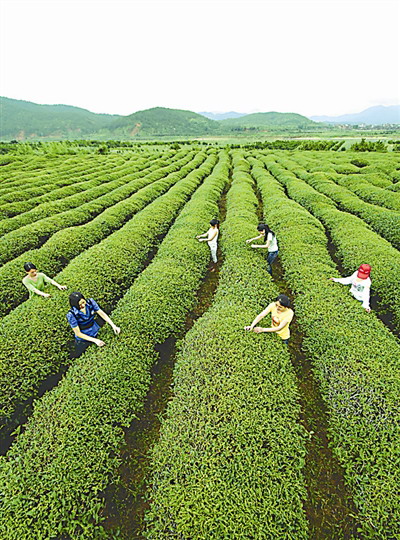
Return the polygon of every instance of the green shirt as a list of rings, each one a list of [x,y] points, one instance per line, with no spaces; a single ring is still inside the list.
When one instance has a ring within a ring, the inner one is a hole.
[[[51,283],[52,280],[46,275],[38,271],[36,281],[30,278],[28,275],[23,278],[22,282],[27,289],[28,289],[30,298],[36,294],[34,289],[37,289],[44,292],[46,282],[47,283]]]

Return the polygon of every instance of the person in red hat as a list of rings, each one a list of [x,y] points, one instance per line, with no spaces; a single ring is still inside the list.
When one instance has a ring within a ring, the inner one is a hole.
[[[331,277],[330,280],[341,283],[346,285],[351,284],[350,292],[358,301],[362,302],[362,305],[368,313],[371,311],[369,303],[370,296],[371,278],[370,280],[371,266],[368,264],[361,264],[358,269],[351,276],[343,278],[335,278]]]

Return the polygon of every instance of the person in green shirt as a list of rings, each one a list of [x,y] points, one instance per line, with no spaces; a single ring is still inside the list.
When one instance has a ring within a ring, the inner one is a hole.
[[[22,281],[23,285],[28,289],[30,298],[36,294],[47,298],[52,296],[44,291],[46,283],[49,283],[55,286],[61,290],[66,290],[68,286],[61,285],[54,280],[50,278],[45,274],[37,271],[36,266],[32,262],[28,262],[24,264],[24,268],[27,274]]]

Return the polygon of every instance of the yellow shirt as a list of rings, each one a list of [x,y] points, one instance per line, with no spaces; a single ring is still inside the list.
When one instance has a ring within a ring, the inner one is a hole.
[[[272,327],[277,327],[283,322],[287,322],[283,329],[277,332],[276,333],[284,340],[289,339],[290,335],[289,325],[292,319],[294,314],[291,308],[287,308],[280,313],[278,313],[276,303],[272,303],[270,309],[272,321]]]

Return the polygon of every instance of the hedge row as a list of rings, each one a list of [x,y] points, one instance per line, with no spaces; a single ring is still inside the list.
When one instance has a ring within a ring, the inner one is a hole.
[[[34,197],[30,196],[29,198],[12,203],[8,203],[0,207],[0,215],[4,220],[4,217],[12,217],[37,207],[43,203],[56,201],[70,195],[75,194],[71,191],[74,190],[78,193],[83,190],[86,182],[97,182],[99,186],[101,183],[119,179],[122,176],[133,173],[143,171],[148,167],[151,161],[147,160],[125,160],[125,162],[117,165],[114,160],[96,164],[98,165],[89,172],[82,171],[81,175],[71,174],[68,183],[63,181],[64,187],[53,186],[60,183],[59,177],[52,174],[48,179],[47,185],[43,185],[44,194]],[[166,162],[162,158],[158,162]],[[180,157],[184,157],[182,153]]]
[[[348,189],[365,201],[377,205],[393,210],[400,211],[400,196],[393,192],[378,186],[370,182],[370,175],[364,174],[361,169],[360,174],[350,174],[346,175],[338,174],[334,169],[332,173],[328,169],[325,173],[328,178],[338,184]],[[317,161],[317,157],[313,160],[300,156],[295,155],[293,158],[298,163],[305,167],[311,173],[315,172],[314,165]]]
[[[267,163],[268,169],[282,183],[286,186],[290,196],[302,205],[324,223],[330,233],[332,240],[338,251],[338,255],[349,276],[355,271],[361,263],[369,263],[372,267],[373,290],[377,292],[383,302],[394,316],[395,325],[400,329],[400,256],[399,252],[372,230],[359,218],[350,214],[337,210],[330,199],[315,190],[310,186],[276,164]]]
[[[27,205],[35,203],[39,197],[51,196],[53,191],[73,185],[81,179],[90,180],[96,178],[101,174],[113,174],[124,167],[127,162],[139,165],[147,161],[160,158],[159,153],[155,153],[144,156],[134,154],[125,156],[118,155],[98,156],[91,156],[83,155],[74,158],[72,166],[71,160],[65,160],[65,156],[57,156],[56,159],[50,157],[46,158],[46,167],[42,170],[25,172],[21,170],[17,180],[0,190],[0,205],[1,213],[8,211],[7,204],[11,205],[9,211],[18,213],[21,205]]]
[[[111,171],[107,170],[111,164],[97,167],[94,171],[89,174],[83,171],[80,176],[74,175],[74,179],[71,178],[71,185],[67,185],[56,189],[52,189],[52,185],[55,180],[54,176],[50,177],[46,192],[42,195],[13,203],[0,206],[0,216],[13,217],[33,209],[37,210],[39,206],[50,202],[61,201],[61,200],[84,191],[91,187],[99,185],[132,173],[142,171],[150,166],[149,160],[137,160],[135,161],[128,161],[122,166],[111,169]]]
[[[376,155],[370,153],[366,156],[351,152],[346,152],[346,154],[325,154],[324,159],[315,152],[310,152],[305,155],[304,152],[301,158],[306,160],[309,158],[314,161],[312,172],[330,172],[339,174],[343,176],[348,175],[356,174],[363,177],[371,184],[382,188],[390,187],[393,181],[394,176],[399,163],[398,158],[389,153],[380,155],[378,161]]]
[[[345,479],[351,488],[361,523],[362,538],[395,538],[400,529],[400,502],[397,489],[400,484],[400,434],[399,429],[400,407],[400,344],[374,315],[366,313],[344,286],[328,281],[328,276],[338,274],[327,250],[327,241],[322,224],[297,203],[287,198],[281,185],[261,166],[259,161],[252,160],[253,172],[263,196],[265,214],[269,224],[276,231],[280,245],[280,257],[285,270],[285,277],[296,296],[296,316],[304,335],[303,346],[312,362],[314,374],[319,381],[323,397],[329,409],[330,429],[333,450],[339,459],[345,472]]]
[[[183,341],[174,372],[174,397],[168,406],[168,417],[162,424],[160,439],[153,450],[150,499],[151,507],[145,518],[147,525],[144,536],[150,539],[190,538],[196,539],[247,538],[307,538],[308,525],[302,506],[306,493],[301,472],[305,454],[304,430],[299,425],[299,406],[294,372],[287,348],[278,336],[245,332],[243,328],[278,294],[267,271],[264,258],[259,251],[246,246],[245,239],[254,236],[258,220],[256,215],[257,199],[252,188],[254,183],[246,171],[248,165],[236,154],[233,182],[227,197],[227,216],[221,230],[224,259],[219,285],[212,306],[203,317],[196,322]]]
[[[47,176],[47,170],[50,165],[53,170],[59,169],[63,170],[65,163],[69,169],[77,169],[76,157],[64,157],[63,161],[55,162],[53,158],[42,158],[32,159],[32,157],[22,156],[18,158],[10,155],[8,163],[0,168],[0,190],[13,188],[13,186],[24,186],[26,181],[29,188],[29,182],[36,180],[39,181]],[[85,165],[89,167],[89,160],[88,160]],[[81,156],[86,158],[89,156]],[[91,162],[93,158],[89,158]],[[80,166],[83,166],[81,161]]]
[[[378,187],[384,188],[391,185],[392,179],[387,168],[385,170],[377,166],[377,162],[373,159],[376,157],[372,154],[368,154],[368,156],[361,156],[356,153],[349,152],[344,156],[329,156],[329,166],[332,170],[341,175],[347,175],[356,174],[365,177],[369,183]],[[381,156],[389,165],[392,156],[389,153]],[[318,156],[314,154],[312,157],[318,161]],[[390,164],[390,168],[394,167]]]
[[[115,164],[115,160],[105,159],[93,161],[82,158],[82,163],[78,170],[74,168],[68,170],[68,162],[56,167],[52,160],[49,158],[46,169],[33,172],[29,171],[29,176],[26,178],[21,170],[18,181],[8,185],[7,191],[1,192],[0,203],[2,205],[13,203],[42,195],[53,189],[67,186],[75,182],[77,174],[81,175],[83,173],[89,177],[107,163]],[[51,180],[56,175],[56,180]],[[52,181],[50,187],[48,181]]]
[[[0,239],[0,264],[3,264],[27,250],[38,247],[48,240],[51,235],[60,230],[74,225],[83,224],[92,219],[110,205],[110,192],[93,201],[87,203],[76,209],[72,209],[55,216],[51,216],[20,228],[7,234]],[[187,154],[184,158],[169,165],[159,171],[154,172],[145,176],[146,183],[152,182],[154,177],[158,179],[160,174],[171,173],[169,172],[178,171],[181,167],[185,167],[185,174],[199,164],[198,160],[193,158],[193,152]],[[119,188],[117,201],[127,196],[125,186],[126,182],[122,181],[123,185]],[[140,173],[137,173],[139,184],[142,188],[143,185]],[[130,195],[133,189],[137,189],[134,184],[129,183]]]
[[[290,160],[279,158],[278,161],[292,172],[298,177],[308,183],[315,189],[330,198],[338,204],[342,210],[355,214],[367,223],[384,238],[390,242],[395,248],[400,248],[400,212],[378,207],[374,205],[363,201],[356,195],[348,189],[335,183],[324,173],[308,173],[300,164],[298,160],[294,163]]]
[[[75,539],[91,539],[108,536],[99,524],[102,519],[100,513],[103,506],[102,491],[116,477],[123,436],[122,426],[128,426],[137,415],[144,401],[150,382],[150,369],[157,356],[153,346],[182,329],[186,312],[193,307],[195,292],[205,271],[209,257],[208,247],[195,241],[195,235],[203,231],[210,219],[218,214],[217,202],[228,177],[228,157],[224,152],[213,172],[186,205],[163,242],[155,259],[138,278],[112,314],[113,321],[121,327],[121,334],[117,337],[105,336],[106,345],[103,349],[91,348],[74,363],[60,385],[37,402],[34,413],[25,431],[12,446],[7,457],[0,459],[0,483],[3,487],[0,503],[0,535],[8,540],[19,539],[67,537]],[[148,216],[149,224],[158,227],[157,213]],[[150,233],[145,225],[141,232],[145,237]],[[162,213],[170,206],[164,203]]]
[[[400,160],[396,154],[390,153],[385,154],[371,154],[362,157],[358,155],[349,155],[352,163],[356,163],[360,168],[360,174],[367,176],[374,185],[379,185],[379,187],[383,187],[388,186],[392,183],[398,181],[395,177],[399,174]],[[379,180],[380,183],[375,184],[375,180]],[[332,158],[335,159],[336,155]]]
[[[0,222],[0,232],[4,234],[25,224],[74,208],[103,194],[101,188],[111,191],[116,181],[130,181],[134,178],[126,178],[130,175],[135,174],[139,176],[150,173],[156,167],[167,166],[176,160],[172,159],[167,162],[164,158],[159,160],[127,161],[123,166],[115,167],[109,172],[107,166],[99,167],[89,175],[85,175],[85,181],[47,192],[39,197],[7,205],[0,209],[0,214],[11,217]],[[181,153],[176,159],[183,158],[185,154]],[[99,188],[89,191],[93,187]],[[13,218],[10,216],[18,216]]]
[[[80,176],[86,171],[87,174],[99,166],[110,165],[111,170],[113,166],[117,167],[124,163],[127,159],[141,160],[146,158],[157,159],[165,154],[159,151],[153,149],[145,154],[132,152],[123,155],[117,154],[110,154],[106,156],[96,155],[89,155],[83,152],[77,156],[71,157],[63,155],[47,156],[43,157],[38,160],[33,160],[30,167],[26,168],[21,160],[14,162],[15,171],[11,172],[8,165],[0,168],[0,197],[4,193],[17,190],[32,189],[41,185],[48,180],[50,174],[57,177],[57,184],[63,185],[67,185],[74,176]]]
[[[180,172],[182,180],[178,182],[164,195],[160,197],[137,214],[122,228],[74,259],[56,278],[58,282],[67,285],[69,289],[81,291],[88,297],[94,297],[105,310],[109,311],[122,296],[142,269],[148,255],[158,244],[160,236],[166,232],[182,206],[205,176],[209,174],[217,158],[213,154],[197,169],[185,176]],[[68,309],[67,292],[55,292],[51,299],[34,298],[19,306],[0,322],[0,388],[1,402],[0,413],[6,420],[17,404],[30,397],[39,383],[52,373],[56,372],[61,364],[69,363],[67,348],[63,345],[72,335],[65,316]]]
[[[100,172],[96,173],[96,178],[89,181],[85,182],[85,189],[78,193],[72,194],[64,198],[57,198],[48,202],[42,203],[32,209],[24,210],[17,216],[6,219],[0,220],[0,235],[4,235],[12,231],[37,221],[50,217],[58,215],[69,210],[75,209],[86,203],[90,202],[131,181],[133,173],[137,177],[143,176],[147,171],[140,171],[136,166],[127,167],[115,174],[105,176]]]
[[[397,192],[395,193],[400,192],[400,182],[395,184],[389,188],[387,188],[391,190],[389,191]]]
[[[59,272],[75,257],[124,225],[126,221],[173,185],[182,176],[172,173],[159,180],[155,179],[165,174],[165,169],[159,169],[160,161],[156,161],[151,168],[155,170],[150,177],[150,185],[148,177],[144,177],[140,184],[137,180],[110,194],[107,200],[107,208],[96,217],[88,223],[63,229],[54,234],[42,247],[28,251],[0,267],[0,317],[5,315],[22,302],[28,298],[28,291],[20,282],[24,275],[23,264],[28,261],[33,261],[39,270],[44,271],[47,275],[52,276]],[[132,196],[132,187],[136,188]]]
[[[337,183],[349,189],[362,199],[372,204],[384,207],[391,210],[400,211],[400,196],[396,193],[392,191],[372,185],[364,175],[360,174],[361,175],[349,175],[345,177],[338,175],[335,177],[329,177]]]

